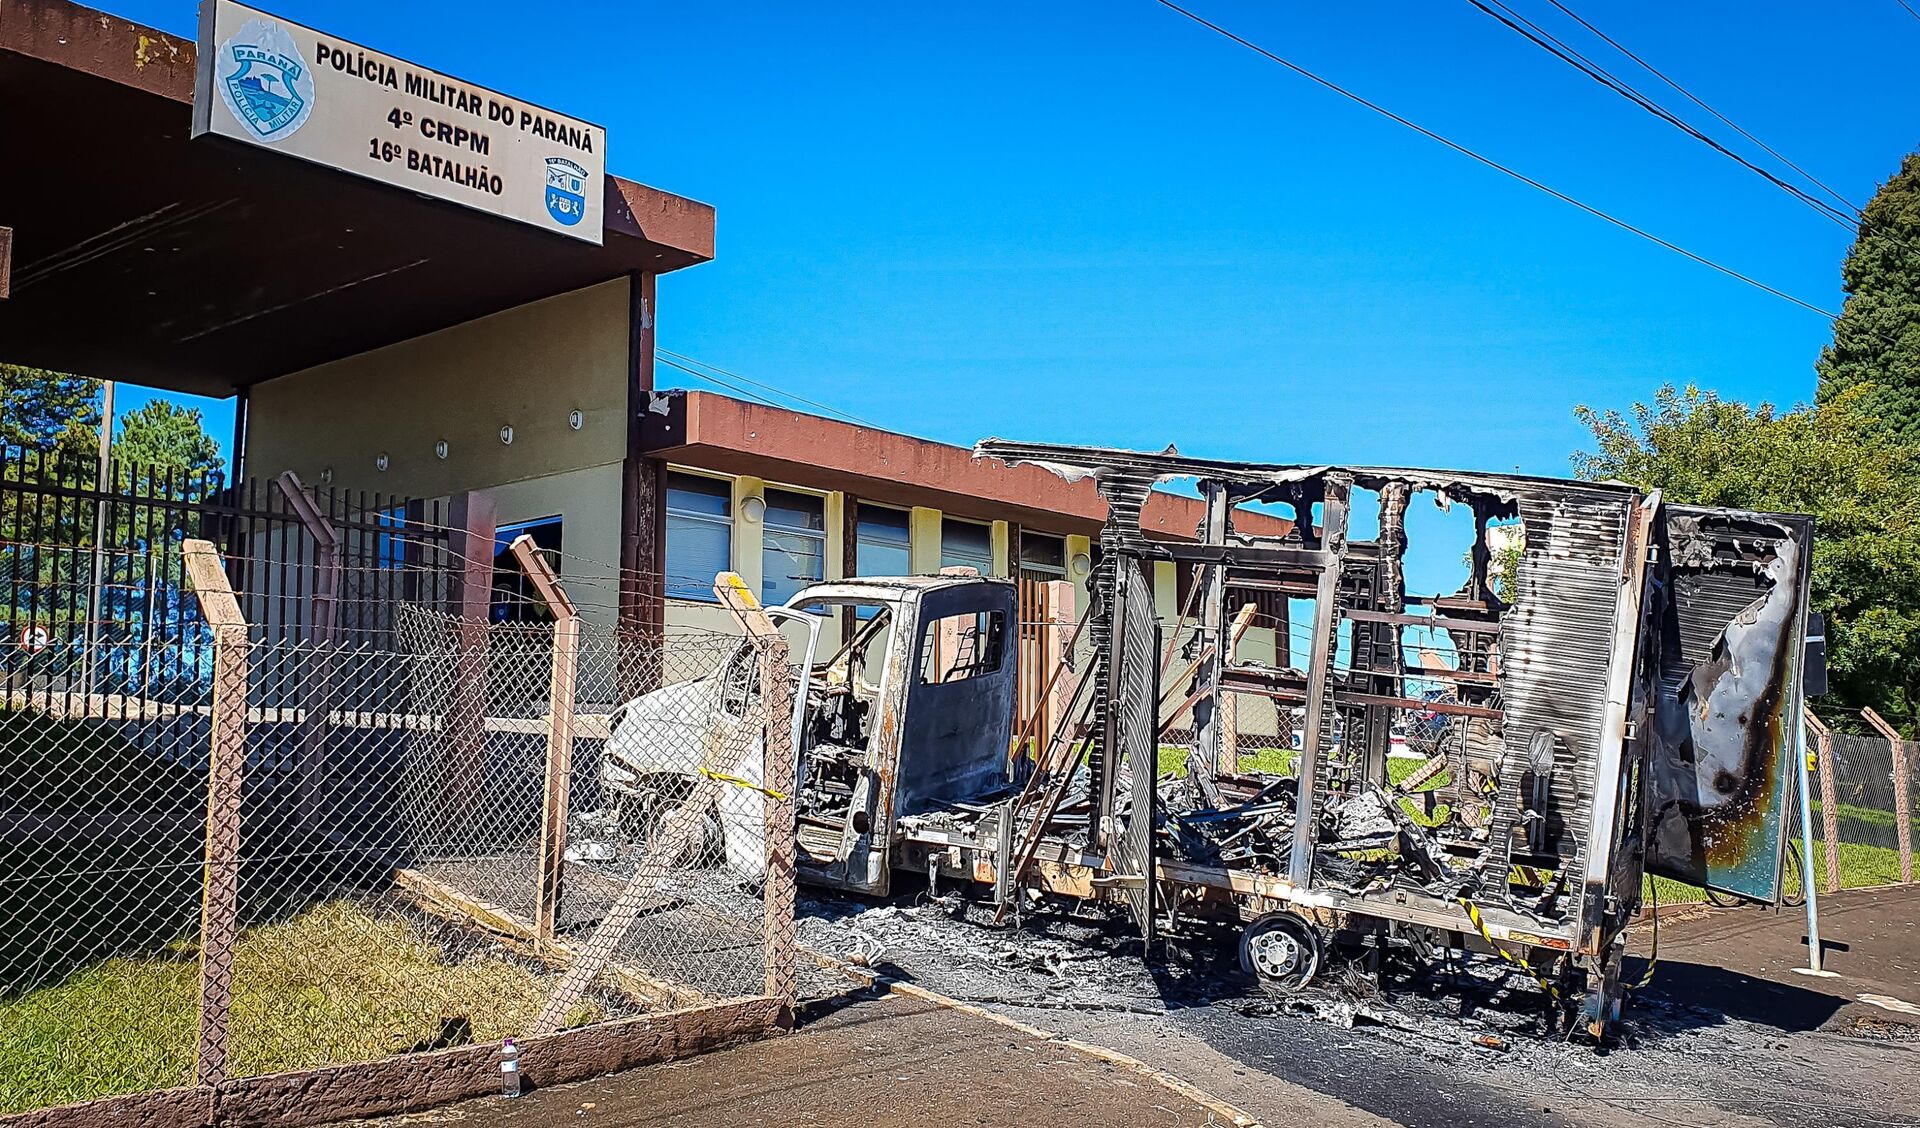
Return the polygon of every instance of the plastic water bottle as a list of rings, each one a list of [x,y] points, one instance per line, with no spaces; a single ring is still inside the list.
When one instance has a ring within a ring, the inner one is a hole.
[[[512,1039],[508,1038],[503,1041],[500,1067],[502,1080],[502,1096],[508,1098],[517,1098],[522,1095],[521,1077],[519,1067],[519,1052]]]

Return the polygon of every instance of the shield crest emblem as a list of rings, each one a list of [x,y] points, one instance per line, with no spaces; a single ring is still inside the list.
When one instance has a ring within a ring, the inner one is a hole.
[[[545,200],[548,212],[555,221],[565,226],[575,226],[583,220],[586,207],[586,183],[589,173],[582,165],[563,157],[548,157],[546,161],[546,187]]]
[[[314,80],[291,35],[277,22],[253,18],[220,49],[224,65],[220,91],[233,116],[262,140],[277,141],[290,136],[303,125],[311,113],[314,97]]]

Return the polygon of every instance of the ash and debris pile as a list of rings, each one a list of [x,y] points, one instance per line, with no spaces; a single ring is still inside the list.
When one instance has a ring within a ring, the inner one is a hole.
[[[1030,915],[1013,927],[988,927],[989,908],[971,905],[971,917],[955,898],[899,898],[887,903],[802,891],[797,932],[804,948],[959,999],[1029,1018],[1037,1011],[1078,1012],[1112,1021],[1175,1021],[1200,1029],[1268,1029],[1274,1039],[1348,1040],[1363,1036],[1448,1065],[1498,1064],[1505,1071],[1621,1077],[1622,1057],[1672,1070],[1680,1057],[1704,1068],[1714,1059],[1772,1048],[1779,1032],[1718,1013],[1652,998],[1635,1001],[1609,1055],[1596,1055],[1590,1043],[1572,1040],[1552,1018],[1537,986],[1497,961],[1465,958],[1418,970],[1391,965],[1384,975],[1341,964],[1304,991],[1269,997],[1241,970],[1231,945],[1203,938],[1173,958],[1150,964],[1126,921],[1054,914]],[[809,972],[808,987],[822,996],[846,990],[846,979],[833,971]]]
[[[919,983],[966,1002],[1040,1008],[1133,1010],[1159,1014],[1167,1008],[1162,989],[1142,958],[1142,944],[1123,922],[1051,915],[1027,917],[1017,925],[995,928],[955,918],[964,910],[956,898],[917,898],[918,903],[874,903],[802,893],[797,932],[802,947],[883,974]],[[990,917],[990,908],[974,906],[971,911]]]

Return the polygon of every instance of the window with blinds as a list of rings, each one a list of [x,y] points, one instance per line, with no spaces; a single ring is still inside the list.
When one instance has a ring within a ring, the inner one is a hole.
[[[942,521],[941,567],[973,566],[983,577],[993,574],[990,527],[986,525],[949,518]]]
[[[668,473],[666,536],[666,594],[672,598],[714,602],[713,585],[717,572],[731,569],[732,509],[732,487],[729,481],[676,472]]]

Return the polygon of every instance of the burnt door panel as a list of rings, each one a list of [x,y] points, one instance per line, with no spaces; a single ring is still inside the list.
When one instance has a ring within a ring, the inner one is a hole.
[[[1107,748],[1113,753],[1112,770],[1116,777],[1111,846],[1116,876],[1121,878],[1133,915],[1149,943],[1155,933],[1156,789],[1160,683],[1160,634],[1151,591],[1137,559],[1124,555],[1116,561],[1114,632]]]
[[[1661,565],[1664,593],[1658,666],[1658,693],[1649,756],[1648,872],[1769,903],[1779,898],[1783,841],[1794,825],[1789,803],[1802,709],[1801,679],[1813,529],[1809,517],[1671,505],[1665,508]]]
[[[1008,756],[1019,672],[1015,646],[1018,625],[1016,588],[1005,582],[985,581],[928,591],[921,604],[913,674],[908,683],[899,762],[895,784],[895,817],[922,813],[956,802],[977,799],[1005,788],[1008,778]]]

